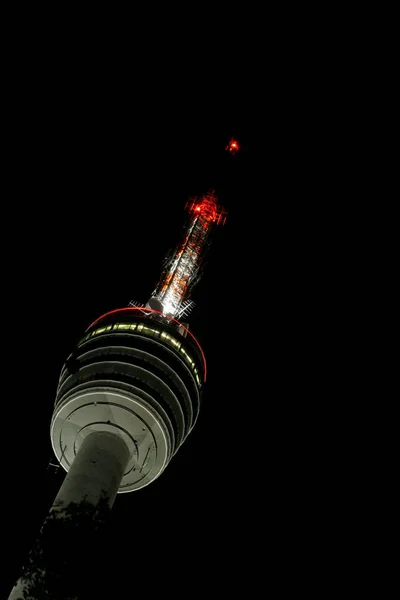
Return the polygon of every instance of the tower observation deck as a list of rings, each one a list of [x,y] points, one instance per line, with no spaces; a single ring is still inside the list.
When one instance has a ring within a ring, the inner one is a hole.
[[[95,431],[107,431],[120,437],[128,447],[130,457],[117,491],[124,492],[136,490],[148,484],[160,475],[192,429],[199,414],[201,393],[206,377],[206,362],[201,348],[195,337],[181,323],[150,308],[128,307],[109,312],[97,319],[87,330],[61,371],[51,426],[51,440],[54,451],[61,465],[68,471],[85,437]]]
[[[190,306],[189,296],[194,284],[200,279],[200,269],[213,227],[226,220],[226,212],[219,205],[213,191],[194,199],[187,204],[188,217],[182,241],[165,263],[159,284],[146,306],[134,306],[113,310],[103,315],[90,325],[63,367],[60,375],[51,425],[51,442],[59,463],[68,472],[86,437],[96,432],[105,432],[118,437],[128,449],[129,458],[116,491],[127,492],[137,490],[149,484],[161,474],[195,425],[199,413],[201,394],[207,375],[206,360],[199,343],[190,330],[176,318],[187,313]]]

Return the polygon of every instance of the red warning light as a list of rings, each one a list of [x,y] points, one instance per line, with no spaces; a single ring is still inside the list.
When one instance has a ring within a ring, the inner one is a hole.
[[[215,224],[225,223],[226,219],[227,211],[218,205],[218,200],[213,191],[211,190],[199,198],[194,198],[186,205],[189,211],[193,213],[201,213],[195,216],[196,218],[201,220],[203,223],[207,223],[207,228],[210,223],[217,223]]]
[[[230,153],[234,155],[240,148],[238,141],[233,138],[232,137],[229,143],[226,147],[226,150],[230,152]]]

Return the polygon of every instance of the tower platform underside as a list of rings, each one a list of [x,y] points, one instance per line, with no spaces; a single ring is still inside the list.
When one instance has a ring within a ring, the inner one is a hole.
[[[204,357],[194,341],[189,336],[183,337],[177,324],[162,318],[154,311],[126,308],[105,315],[89,328],[75,351],[68,359],[61,372],[51,426],[51,439],[54,451],[61,465],[68,471],[84,439],[94,431],[108,431],[121,437],[129,449],[130,457],[119,489],[119,493],[137,490],[147,485],[160,475],[194,426],[199,413],[201,392],[205,374]]]

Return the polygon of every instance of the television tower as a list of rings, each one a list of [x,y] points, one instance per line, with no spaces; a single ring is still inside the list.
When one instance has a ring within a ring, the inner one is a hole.
[[[191,308],[190,293],[200,276],[203,259],[213,231],[217,225],[226,222],[226,212],[219,204],[215,192],[211,191],[198,198],[191,199],[186,206],[188,217],[183,239],[166,261],[159,283],[145,306],[136,303],[107,312],[91,323],[61,370],[50,429],[51,443],[58,461],[67,473],[49,513],[62,516],[70,504],[85,501],[96,507],[102,499],[111,508],[117,494],[139,490],[159,477],[193,428],[199,413],[202,390],[207,376],[206,359],[198,341],[181,318],[188,315]],[[12,590],[9,600],[21,599],[25,584],[23,574]]]

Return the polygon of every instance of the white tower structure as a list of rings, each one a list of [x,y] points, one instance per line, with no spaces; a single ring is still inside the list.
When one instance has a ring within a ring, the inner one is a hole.
[[[102,500],[111,508],[117,494],[139,490],[159,477],[193,428],[199,413],[201,394],[207,375],[206,361],[199,343],[187,326],[177,319],[190,311],[189,294],[199,277],[201,265],[214,226],[225,221],[226,213],[218,204],[216,196],[212,192],[191,201],[187,205],[189,217],[183,240],[166,263],[159,284],[146,306],[130,306],[110,311],[96,319],[88,328],[61,370],[50,431],[52,447],[59,462],[67,474],[49,514],[49,518],[63,518],[72,502],[76,505],[83,501],[96,508]],[[27,580],[22,573],[8,600],[22,599]]]

